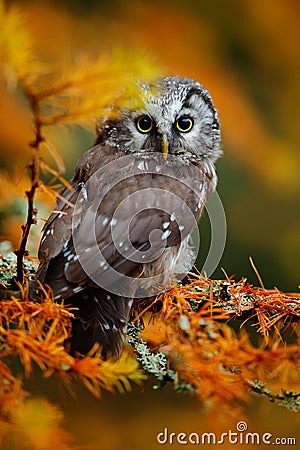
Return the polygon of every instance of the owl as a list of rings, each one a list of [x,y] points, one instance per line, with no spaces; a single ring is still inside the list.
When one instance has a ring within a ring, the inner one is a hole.
[[[199,220],[208,195],[215,189],[217,180],[214,163],[221,154],[220,143],[220,131],[218,115],[208,91],[195,80],[187,78],[165,77],[150,83],[138,82],[131,102],[122,102],[122,93],[109,110],[107,116],[98,120],[96,144],[86,152],[77,163],[70,186],[63,191],[44,228],[39,250],[40,263],[35,280],[30,287],[31,297],[41,298],[40,284],[45,284],[51,287],[56,302],[62,301],[75,307],[69,351],[74,355],[86,355],[95,343],[99,343],[103,357],[120,355],[132,302],[154,296],[167,289],[190,269],[195,253],[190,242],[191,233]]]

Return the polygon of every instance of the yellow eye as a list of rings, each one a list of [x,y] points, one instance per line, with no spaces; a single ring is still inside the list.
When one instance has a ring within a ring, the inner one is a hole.
[[[176,122],[176,127],[179,131],[184,133],[189,132],[192,128],[194,123],[192,119],[188,116],[183,116],[179,118],[178,118]]]
[[[149,133],[153,128],[153,121],[150,116],[144,115],[140,117],[139,117],[136,122],[136,126],[139,132],[144,133]]]

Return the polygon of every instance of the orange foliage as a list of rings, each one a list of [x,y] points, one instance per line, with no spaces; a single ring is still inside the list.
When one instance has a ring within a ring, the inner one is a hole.
[[[19,442],[22,442],[23,448],[29,448],[33,450],[47,450],[50,446],[59,450],[70,450],[75,447],[69,445],[73,438],[64,431],[61,425],[63,417],[58,408],[41,399],[29,399],[23,403],[22,408],[18,408],[12,411],[10,419],[13,425],[13,432],[10,438],[16,447],[20,446]]]
[[[22,292],[22,298],[13,297],[9,300],[2,300],[0,304],[0,415],[0,443],[10,439],[12,434],[17,441],[25,439],[27,447],[38,450],[46,450],[50,444],[56,443],[58,449],[64,450],[70,448],[67,443],[70,439],[60,426],[61,415],[57,409],[43,400],[32,399],[26,400],[29,393],[23,390],[20,375],[14,375],[11,363],[17,356],[24,368],[24,374],[27,378],[33,373],[35,363],[46,378],[55,374],[59,376],[72,392],[75,378],[80,380],[94,396],[99,397],[102,389],[113,392],[117,389],[120,393],[131,389],[131,383],[141,383],[145,377],[135,358],[124,352],[119,361],[111,360],[103,361],[99,355],[99,349],[95,348],[90,354],[83,358],[75,358],[69,355],[64,346],[66,340],[70,337],[72,312],[62,304],[54,303],[51,291],[45,291],[45,298],[41,303],[31,302],[28,298],[26,288]],[[43,439],[38,438],[43,434]]]
[[[120,89],[134,78],[149,78],[162,72],[195,77],[210,89],[220,112],[225,141],[233,152],[259,175],[269,186],[283,186],[295,192],[299,186],[298,170],[299,152],[293,150],[298,139],[297,122],[299,86],[297,64],[299,59],[297,5],[295,1],[282,2],[280,6],[268,0],[270,15],[267,19],[259,0],[248,2],[241,7],[238,0],[232,2],[231,9],[247,21],[248,27],[243,27],[242,20],[223,21],[219,28],[204,16],[194,18],[190,9],[171,4],[132,2],[130,9],[125,3],[115,10],[113,21],[103,11],[88,13],[85,21],[49,4],[35,2],[23,8],[15,6],[6,9],[4,0],[0,0],[0,80],[1,84],[0,137],[5,152],[1,156],[5,166],[28,164],[32,147],[37,179],[34,200],[38,199],[41,220],[57,195],[57,186],[67,183],[61,175],[65,169],[62,154],[66,148],[56,149],[52,136],[59,136],[65,145],[65,139],[58,124],[74,124],[90,128],[94,126],[95,117],[106,113],[106,106]],[[251,391],[266,395],[256,381],[271,386],[276,392],[268,394],[271,400],[277,400],[280,387],[299,390],[300,353],[298,349],[299,335],[300,294],[284,294],[278,290],[255,289],[243,279],[239,282],[229,279],[224,283],[199,277],[186,286],[177,286],[161,296],[145,308],[140,304],[133,313],[133,323],[144,322],[144,328],[139,337],[145,341],[154,356],[160,352],[166,357],[168,368],[175,374],[173,380],[175,388],[189,388],[207,408],[235,413],[242,403],[249,403]],[[80,380],[94,396],[99,397],[102,389],[111,392],[129,390],[131,382],[139,383],[146,378],[135,357],[125,352],[118,361],[100,359],[97,346],[85,358],[74,358],[67,353],[64,345],[70,335],[72,312],[68,307],[54,303],[51,292],[45,289],[45,300],[40,303],[31,303],[24,288],[22,298],[0,301],[0,444],[19,441],[29,448],[43,450],[50,446],[63,450],[69,449],[70,437],[63,431],[60,412],[44,400],[28,399],[22,384],[23,375],[18,377],[9,366],[17,356],[24,367],[24,375],[29,376],[36,364],[47,378],[56,373],[71,390],[74,378]],[[226,27],[229,37],[238,31],[263,71],[269,73],[270,85],[264,88],[267,101],[283,131],[274,135],[268,126],[266,118],[253,99],[251,80],[246,83],[232,65],[224,61],[225,48],[221,26]],[[18,184],[11,184],[6,173],[2,171],[0,211],[10,210],[1,232],[16,244],[18,239],[16,202],[30,186],[30,179],[24,179]],[[143,48],[150,48],[154,55],[163,62],[164,69],[158,69],[153,57],[145,54]],[[283,65],[289,84],[277,89]],[[267,40],[277,52],[266,54],[260,40]],[[239,319],[243,327],[238,333],[229,325],[232,318]],[[127,50],[114,50],[121,42],[126,44]],[[246,35],[252,23],[255,32],[250,37]],[[257,333],[246,331],[247,324],[251,324]],[[285,23],[289,23],[284,35],[279,31]],[[129,91],[123,101],[129,101],[133,92]]]
[[[285,388],[300,390],[300,357],[298,337],[294,334],[294,343],[287,345],[286,336],[299,332],[300,294],[285,294],[279,291],[254,288],[243,280],[236,282],[232,280],[215,281],[198,276],[187,286],[176,286],[156,299],[140,313],[141,305],[137,304],[133,321],[139,321],[143,318],[144,328],[140,336],[150,347],[154,353],[160,351],[167,356],[170,368],[179,374],[173,379],[174,385],[183,380],[195,389],[195,394],[205,406],[217,412],[224,408],[226,413],[236,415],[240,403],[250,402],[249,393],[254,390],[256,382],[270,386],[280,393],[284,382]],[[247,322],[257,329],[256,336],[257,344],[253,344],[251,334],[244,328]],[[239,319],[241,326],[240,333],[235,332],[230,325],[231,318]],[[149,319],[147,311],[155,309],[160,302],[161,310],[153,315],[153,320]]]
[[[289,331],[299,334],[299,327],[296,321],[299,317],[300,294],[284,294],[276,290],[255,289],[243,280],[239,282],[229,281],[214,281],[198,276],[187,285],[174,287],[148,304],[137,302],[132,310],[132,324],[144,322],[144,328],[140,336],[147,344],[154,357],[159,352],[166,357],[169,369],[175,376],[166,373],[159,381],[164,382],[172,380],[175,388],[194,393],[209,410],[235,414],[242,403],[250,402],[250,391],[260,392],[257,383],[266,384],[276,391],[270,394],[276,401],[277,391],[281,388],[299,390],[300,357],[298,337],[294,334],[293,343],[287,344],[285,336]],[[69,389],[73,390],[74,379],[80,380],[94,396],[99,397],[102,389],[112,392],[116,389],[120,392],[130,389],[130,383],[141,383],[145,378],[145,373],[141,370],[135,357],[124,351],[119,360],[104,360],[99,356],[100,350],[97,345],[83,358],[73,357],[66,352],[65,345],[71,333],[72,311],[64,305],[54,303],[51,291],[45,289],[45,299],[39,303],[30,301],[24,288],[21,298],[13,297],[9,300],[2,300],[0,311],[0,333],[2,337],[0,345],[0,377],[3,382],[0,388],[0,422],[13,421],[12,411],[23,407],[23,402],[28,394],[23,389],[19,378],[14,375],[9,365],[12,358],[19,357],[27,377],[33,372],[33,362],[39,367],[45,377],[57,374]],[[245,325],[249,320],[257,328],[256,339],[262,334],[257,344],[253,344]],[[238,333],[228,323],[232,317],[240,318],[242,330]],[[135,347],[138,357],[142,363],[140,343],[136,342]],[[147,366],[143,363],[144,370],[153,373]]]

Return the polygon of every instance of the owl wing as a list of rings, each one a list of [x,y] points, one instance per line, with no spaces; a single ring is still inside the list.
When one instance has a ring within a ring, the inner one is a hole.
[[[116,151],[108,147],[96,146],[89,150],[78,163],[72,183],[74,191],[66,190],[61,194],[68,202],[59,201],[45,227],[39,253],[41,263],[37,276],[39,280],[50,284],[56,298],[70,296],[89,286],[95,286],[95,280],[106,276],[106,269],[111,267],[121,276],[143,268],[143,256],[153,261],[162,255],[165,248],[179,245],[189,234],[197,221],[201,208],[200,203],[206,199],[183,182],[197,175],[191,164],[180,167],[169,165],[156,154],[150,161],[141,156],[125,158]],[[171,175],[161,176],[160,165],[169,170]],[[185,214],[184,205],[190,209],[191,214]],[[207,193],[207,188],[200,191]]]
[[[40,281],[44,283],[50,261],[62,253],[63,249],[70,240],[72,233],[72,226],[74,207],[84,184],[92,174],[92,168],[95,163],[98,166],[104,165],[114,159],[114,152],[108,147],[98,146],[94,146],[86,152],[78,162],[75,168],[73,180],[69,183],[71,188],[66,188],[61,191],[53,211],[47,220],[42,230],[43,234],[41,240],[38,253],[40,264],[37,275]]]

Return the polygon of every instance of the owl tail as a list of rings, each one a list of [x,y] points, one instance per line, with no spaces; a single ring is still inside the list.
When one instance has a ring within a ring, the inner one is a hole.
[[[79,309],[74,311],[75,317],[72,324],[72,336],[70,340],[70,353],[73,355],[86,355],[93,347],[95,343],[99,343],[102,351],[102,356],[106,358],[111,355],[118,358],[122,350],[131,303],[130,299],[118,296],[99,288],[89,287],[81,293],[68,298],[66,303],[70,303],[75,307]]]

